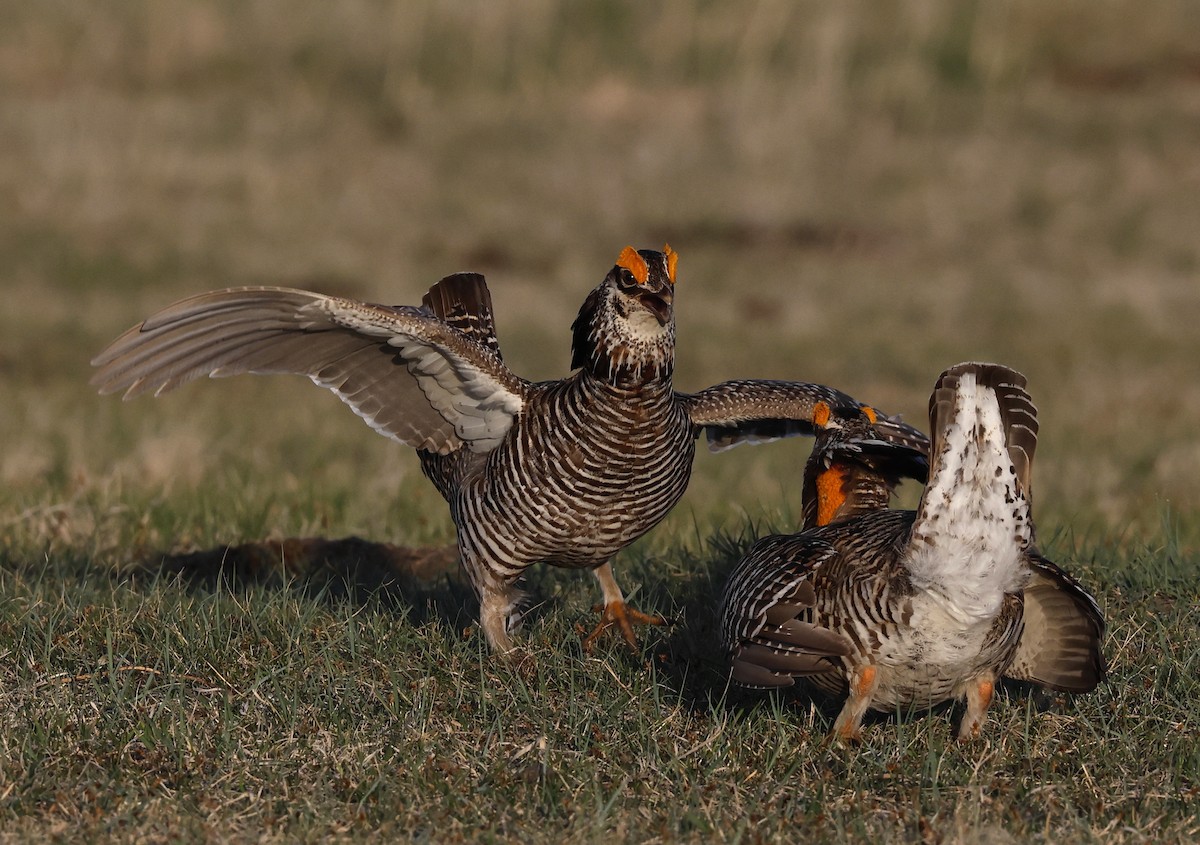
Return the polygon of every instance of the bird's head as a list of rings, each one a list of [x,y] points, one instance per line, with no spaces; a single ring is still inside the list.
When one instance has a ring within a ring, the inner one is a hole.
[[[641,381],[669,376],[673,369],[675,330],[673,299],[678,254],[667,245],[662,252],[626,247],[601,284],[591,292],[585,301],[573,326],[572,368],[585,368],[598,378],[621,383]]]
[[[814,441],[810,462],[827,467],[839,461],[868,462],[874,467],[892,466],[899,477],[923,479],[928,467],[924,452],[913,446],[891,441],[881,435],[877,426],[881,421],[880,413],[868,406],[848,403],[835,406],[825,402],[817,402],[812,413]]]
[[[881,437],[876,427],[881,416],[870,406],[851,404],[835,406],[819,401],[812,412],[815,443],[805,468],[802,498],[805,529],[827,524],[841,513],[854,514],[854,510],[842,512],[848,495],[859,497],[854,507],[863,508],[863,496],[879,490],[878,508],[886,507],[891,490],[907,477],[924,481],[928,471],[928,464],[924,453],[914,447],[889,441]]]
[[[814,433],[818,441],[841,442],[870,435],[874,432],[872,427],[879,417],[872,407],[862,405],[846,404],[832,405],[828,402],[820,401],[815,404],[812,414]]]

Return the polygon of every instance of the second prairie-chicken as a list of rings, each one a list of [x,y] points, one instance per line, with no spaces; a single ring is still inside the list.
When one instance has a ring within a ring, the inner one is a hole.
[[[1105,622],[1094,600],[1075,580],[1038,552],[1030,510],[1032,465],[1038,430],[1036,411],[1020,374],[999,365],[967,363],[950,368],[939,378],[930,400],[929,479],[917,511],[886,510],[886,496],[857,496],[864,508],[843,504],[847,488],[838,472],[830,475],[819,433],[806,501],[814,515],[807,530],[794,535],[766,537],[752,546],[730,575],[721,607],[722,635],[731,658],[733,680],[751,687],[784,687],[803,677],[826,693],[847,697],[832,731],[840,739],[857,740],[865,711],[922,708],[965,697],[968,705],[959,729],[959,739],[978,737],[997,682],[1002,676],[1068,692],[1090,692],[1106,675],[1101,645]],[[919,475],[919,467],[911,463],[898,475]],[[868,490],[872,468],[858,466]],[[882,476],[876,480],[889,490],[891,482]]]
[[[697,435],[706,430],[714,448],[810,431],[814,404],[859,407],[849,396],[821,385],[778,381],[729,381],[690,395],[673,390],[676,253],[628,249],[586,299],[573,326],[572,376],[537,384],[518,377],[503,364],[495,333],[490,295],[481,275],[464,273],[446,277],[428,292],[421,307],[387,306],[285,288],[241,288],[208,292],[172,304],[122,335],[92,362],[100,368],[93,381],[102,392],[161,393],[202,375],[226,376],[244,373],[298,373],[335,392],[377,432],[419,449],[423,469],[450,505],[464,569],[479,599],[482,629],[493,648],[507,651],[521,612],[520,576],[534,562],[593,570],[603,591],[604,617],[588,642],[615,624],[632,647],[635,642],[631,624],[663,621],[628,609],[611,570],[610,558],[659,522],[681,497],[689,480]],[[925,435],[897,421],[879,420],[884,435],[922,448]]]

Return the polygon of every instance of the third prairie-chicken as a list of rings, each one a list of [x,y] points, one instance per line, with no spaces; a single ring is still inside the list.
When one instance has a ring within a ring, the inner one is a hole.
[[[1022,375],[1002,366],[968,363],[948,369],[938,380],[930,400],[929,480],[916,511],[886,510],[886,495],[856,510],[842,504],[845,488],[837,474],[828,478],[825,461],[809,465],[812,527],[795,535],[766,537],[751,547],[730,576],[722,603],[722,635],[732,660],[734,680],[751,687],[785,687],[804,677],[826,693],[847,697],[833,733],[844,740],[858,739],[864,712],[928,707],[965,696],[968,705],[958,731],[960,740],[978,736],[997,682],[1005,677],[1068,692],[1090,692],[1106,675],[1101,647],[1104,625],[1100,609],[1080,584],[1038,552],[1030,510],[1032,465],[1039,424]],[[919,465],[909,464],[888,473],[919,476]],[[819,433],[815,461],[822,450]],[[857,470],[869,480],[871,469]]]
[[[802,493],[802,529],[808,529],[887,507],[895,489],[904,479],[915,479],[923,483],[927,479],[928,463],[925,450],[913,444],[904,444],[882,438],[877,431],[878,414],[870,407],[845,406],[834,408],[819,402],[813,411],[814,444],[804,470]]]
[[[93,381],[102,392],[161,393],[199,376],[226,376],[244,373],[298,373],[333,391],[379,433],[419,449],[423,469],[449,503],[465,571],[480,601],[481,626],[491,646],[507,652],[521,610],[520,575],[534,562],[593,570],[603,591],[604,615],[592,638],[615,624],[632,647],[632,623],[662,622],[627,608],[611,570],[610,558],[659,522],[681,497],[689,480],[697,435],[706,430],[714,448],[810,431],[814,404],[859,407],[849,396],[821,385],[774,381],[730,381],[690,395],[673,390],[676,254],[668,247],[663,252],[626,248],[600,285],[588,295],[573,326],[572,376],[538,384],[521,379],[503,364],[494,329],[490,295],[481,275],[465,273],[446,277],[428,292],[421,307],[379,305],[284,288],[239,288],[200,294],[171,305],[121,335],[93,362],[100,368]],[[880,419],[883,435],[923,447],[925,435],[897,421]]]

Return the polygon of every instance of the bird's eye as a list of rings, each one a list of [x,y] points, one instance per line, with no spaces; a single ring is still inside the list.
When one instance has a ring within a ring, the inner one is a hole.
[[[646,259],[642,256],[631,246],[626,246],[619,257],[616,266],[632,276],[640,285],[648,282],[649,268]]]

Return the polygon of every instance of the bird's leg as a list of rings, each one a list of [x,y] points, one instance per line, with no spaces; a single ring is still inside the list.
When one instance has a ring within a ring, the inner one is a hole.
[[[523,594],[510,583],[489,580],[479,585],[480,611],[480,624],[490,647],[496,652],[506,654],[514,652],[515,648],[511,634],[520,625],[520,604]]]
[[[878,672],[875,665],[869,665],[854,667],[849,680],[849,695],[837,719],[829,736],[831,740],[840,740],[848,744],[861,742],[861,722],[870,704],[874,692],[878,685]]]
[[[495,652],[506,653],[513,649],[513,643],[507,629],[507,603],[501,594],[493,593],[485,593],[480,605],[480,623],[489,645]]]
[[[995,678],[993,673],[989,672],[968,681],[965,692],[967,703],[967,708],[959,727],[958,736],[959,742],[979,738],[995,689]]]
[[[602,633],[615,625],[620,631],[625,641],[633,651],[637,652],[637,639],[632,628],[633,624],[656,625],[665,625],[669,621],[662,616],[644,614],[626,605],[622,592],[617,584],[609,561],[592,570],[602,590],[603,604],[601,620],[595,629],[584,639],[583,646],[586,651],[590,651]]]

